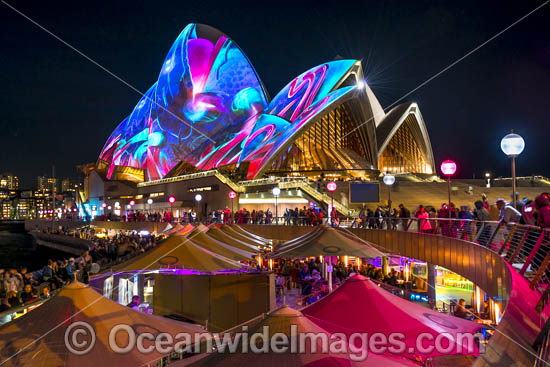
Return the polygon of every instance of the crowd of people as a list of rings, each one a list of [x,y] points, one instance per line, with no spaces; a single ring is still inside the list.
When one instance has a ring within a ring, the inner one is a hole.
[[[451,219],[482,221],[500,221],[504,223],[516,223],[534,225],[544,228],[550,228],[550,193],[543,193],[532,199],[524,198],[520,200],[516,199],[515,207],[511,202],[507,202],[503,199],[498,199],[493,203],[489,202],[486,195],[482,194],[480,200],[474,201],[473,206],[465,205],[456,208],[454,203],[443,203],[440,208],[429,206],[420,205],[412,211],[402,204],[395,208],[380,206],[373,210],[365,205],[360,209],[358,216],[344,219],[351,222],[350,227],[361,228],[376,228],[408,230],[411,223],[409,218],[418,219],[416,230],[427,233],[433,233],[436,227],[440,227],[442,232],[451,231],[451,224],[436,220]],[[300,208],[283,208],[277,219],[272,208],[250,210],[242,208],[233,213],[229,207],[211,211],[203,219],[193,210],[181,211],[181,217],[175,218],[170,211],[149,213],[131,211],[121,217],[99,216],[96,220],[108,220],[170,222],[195,223],[202,221],[208,224],[213,223],[259,224],[310,225],[328,224],[334,226],[339,226],[341,219],[335,209],[329,212],[322,207],[304,206]],[[443,233],[449,235],[452,233]]]
[[[40,300],[49,298],[51,293],[72,281],[78,273],[80,279],[86,281],[89,273],[89,265],[91,261],[90,255],[86,252],[81,256],[76,259],[72,257],[71,258],[58,261],[48,260],[45,266],[41,269],[32,272],[28,272],[26,267],[21,267],[18,271],[16,268],[0,269],[0,314],[20,306],[28,305]],[[0,318],[0,325],[11,320],[11,314]]]
[[[275,284],[277,296],[282,296],[289,291],[296,289],[300,296],[302,304],[309,304],[329,294],[328,280],[323,278],[322,271],[323,267],[319,258],[312,259],[307,261],[289,260],[282,260],[276,264],[274,270],[276,274]],[[335,288],[353,274],[359,274],[369,278],[393,293],[399,295],[404,295],[403,291],[410,291],[415,287],[413,278],[408,282],[404,272],[392,269],[385,274],[383,269],[372,264],[363,264],[359,266],[352,264],[345,265],[342,261],[337,261],[333,268],[332,282]],[[484,319],[490,319],[488,302],[485,302],[482,314],[475,316],[472,311],[471,306],[467,305],[465,299],[452,302],[451,312],[454,316],[466,319],[472,319],[476,317]],[[431,300],[433,307],[436,301]]]
[[[157,212],[159,211],[151,212],[137,211],[132,210],[122,213],[120,216],[114,215],[110,212],[106,214],[102,214],[95,217],[95,220],[100,221],[111,221],[134,222],[160,222],[171,223],[177,221],[192,223],[197,221],[198,217],[196,211],[192,210],[182,212],[182,218],[175,218],[171,211]]]
[[[433,233],[439,226],[443,234],[452,235],[451,230],[458,228],[445,219],[457,219],[467,221],[498,221],[504,224],[514,223],[532,225],[544,228],[550,228],[550,193],[542,193],[532,200],[527,198],[516,200],[515,206],[501,198],[496,200],[495,203],[489,203],[485,194],[482,194],[480,200],[474,201],[473,210],[470,206],[464,205],[457,208],[453,202],[443,203],[439,209],[429,206],[420,205],[412,212],[402,204],[390,211],[388,208],[379,207],[374,211],[363,206],[358,217],[352,222],[352,227],[396,229],[399,225],[405,232],[413,223],[408,219],[416,218],[418,232]]]
[[[98,237],[94,230],[87,228],[70,231],[62,227],[57,229],[45,229],[41,232],[86,239],[90,241],[90,248],[82,253],[80,257],[72,257],[55,261],[50,259],[43,268],[29,273],[26,267],[17,268],[0,269],[0,314],[8,311],[50,297],[50,292],[54,292],[75,279],[84,283],[88,283],[90,274],[97,272],[102,267],[115,263],[123,261],[147,251],[155,247],[160,237],[151,235],[147,236],[141,236],[136,233],[123,234],[119,233],[112,237]],[[0,324],[11,320],[11,316],[0,318]]]
[[[278,294],[282,294],[285,290],[298,289],[300,294],[304,299],[307,304],[327,294],[329,290],[328,283],[328,279],[324,279],[322,272],[323,267],[320,258],[313,258],[305,262],[288,260],[282,260],[275,265],[274,271],[277,275],[275,280],[276,290]],[[351,263],[347,265],[341,261],[337,261],[333,266],[332,280],[335,287],[353,274],[360,274],[370,278],[377,282],[381,282],[394,287],[405,288],[410,285],[405,282],[405,275],[403,271],[391,270],[388,274],[384,274],[382,268],[369,264],[362,264],[358,266]]]

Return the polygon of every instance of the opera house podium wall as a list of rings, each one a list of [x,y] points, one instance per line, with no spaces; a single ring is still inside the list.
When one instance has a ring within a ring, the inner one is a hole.
[[[529,288],[529,282],[515,271],[499,254],[487,248],[468,241],[436,235],[373,229],[346,229],[360,238],[379,247],[381,250],[442,266],[468,279],[485,291],[487,295],[502,302],[503,316],[494,334],[489,341],[485,353],[476,359],[474,366],[533,366],[536,354],[532,346],[544,322],[535,309],[542,295]],[[313,228],[305,226],[241,225],[245,230],[262,237],[281,240],[288,240],[308,233]]]

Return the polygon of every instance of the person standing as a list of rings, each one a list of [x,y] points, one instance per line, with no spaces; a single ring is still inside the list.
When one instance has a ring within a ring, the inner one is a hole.
[[[410,217],[410,210],[405,207],[403,203],[399,204],[399,216],[401,220],[401,223],[403,227],[403,230],[406,231],[408,230],[408,221]]]
[[[488,223],[490,217],[489,212],[485,207],[485,206],[481,200],[479,200],[474,203],[475,208],[474,213],[474,219],[476,222],[476,230],[479,234],[478,237],[478,241],[480,245],[487,247],[488,242],[491,231],[490,227]]]
[[[424,210],[426,209],[422,206],[418,209],[417,217],[419,221],[419,228],[422,233],[430,233],[432,229],[430,223],[429,218],[429,214]]]
[[[496,204],[499,211],[499,221],[505,224],[516,223],[520,223],[521,213],[512,206],[506,203],[504,199],[497,199]]]

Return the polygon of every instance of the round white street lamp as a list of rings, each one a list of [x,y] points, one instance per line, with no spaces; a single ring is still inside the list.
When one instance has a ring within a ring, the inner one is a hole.
[[[385,176],[384,174],[383,181],[386,186],[387,184],[388,190],[388,209],[391,214],[391,187],[395,182],[395,176],[391,174],[386,174]]]
[[[383,181],[386,185],[390,186],[394,184],[395,182],[395,176],[391,174],[387,174],[383,177]]]
[[[512,129],[511,133],[502,138],[501,143],[501,148],[504,153],[511,159],[512,183],[512,203],[514,208],[516,208],[516,181],[515,162],[515,158],[520,155],[523,151],[525,147],[525,141],[519,134],[515,134]]]

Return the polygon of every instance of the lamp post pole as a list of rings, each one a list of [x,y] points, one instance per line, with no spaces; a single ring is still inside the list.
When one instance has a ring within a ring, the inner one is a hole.
[[[520,154],[521,154],[525,147],[525,143],[523,138],[519,135],[514,133],[512,129],[510,134],[506,135],[501,141],[501,148],[504,153],[511,158],[512,182],[512,201],[513,207],[517,209],[516,206],[516,185],[515,158]]]
[[[56,202],[56,195],[55,191],[56,187],[55,183],[55,166],[52,166],[52,230],[56,229],[55,228]]]
[[[234,224],[232,223],[234,222],[233,219],[235,214],[234,213],[234,199],[236,198],[237,194],[236,192],[232,191],[229,192],[229,197],[231,200],[231,208],[230,219],[230,223]]]
[[[389,174],[385,174],[383,178],[383,182],[385,183],[388,188],[388,205],[390,212],[391,210],[391,188],[392,186],[395,182],[395,176],[391,174],[387,173]]]
[[[279,187],[277,186],[273,188],[272,193],[274,195],[275,199],[275,221],[277,225],[278,219],[278,196],[279,196],[281,191]]]
[[[451,217],[451,177],[452,176],[448,175],[448,208],[449,220]]]
[[[388,188],[388,211],[387,215],[388,219],[387,230],[391,229],[391,210],[392,212],[391,205],[391,188],[395,181],[395,176],[391,174],[388,173],[384,175],[383,179],[384,185],[385,183]]]
[[[335,218],[335,216],[332,212],[335,210],[334,205],[334,192],[337,188],[337,186],[336,182],[332,181],[329,181],[326,186],[328,191],[331,193],[331,209],[329,215],[329,223],[334,226],[337,223],[334,223],[333,218]]]
[[[278,196],[275,196],[275,221],[277,225],[278,215]]]
[[[456,163],[450,160],[446,160],[441,163],[441,164],[440,168],[442,173],[447,176],[448,180],[448,215],[450,219],[451,217],[451,177],[456,171],[456,167],[457,169]]]
[[[147,202],[149,206],[149,216],[151,213],[153,200],[150,197],[147,201]]]
[[[516,210],[517,209],[516,204],[516,176],[515,159],[515,155],[511,156],[511,161],[512,181],[512,200],[513,206]]]
[[[200,203],[202,199],[202,195],[200,194],[196,194],[195,196],[195,200],[197,207],[197,218],[199,215],[199,210],[200,210],[202,214],[202,211],[200,207]],[[200,222],[200,219],[199,220]]]
[[[171,216],[170,214],[170,220],[173,221],[173,216],[174,218],[173,211],[173,204],[175,203],[176,199],[174,196],[170,196],[168,200],[170,204],[171,211],[170,212]]]

